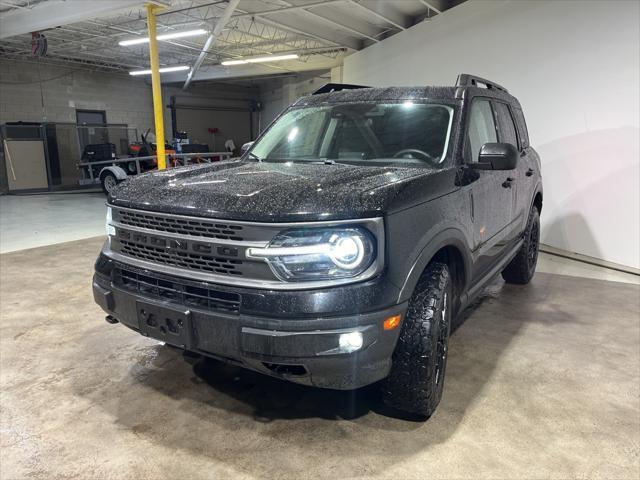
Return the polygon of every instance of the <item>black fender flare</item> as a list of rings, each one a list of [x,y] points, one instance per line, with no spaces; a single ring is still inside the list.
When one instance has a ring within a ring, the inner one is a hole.
[[[538,181],[533,191],[533,194],[530,200],[530,211],[532,207],[533,208],[536,196],[539,194],[541,195],[543,201],[544,201],[544,197],[542,183]]]
[[[460,251],[463,261],[463,266],[465,274],[465,284],[462,290],[465,292],[469,283],[473,264],[469,247],[465,235],[459,228],[453,227],[448,227],[429,238],[413,263],[404,283],[400,289],[398,299],[398,303],[407,301],[411,296],[423,271],[438,251],[444,247],[452,246]]]
[[[538,181],[533,190],[533,192],[530,198],[529,208],[524,214],[522,219],[521,230],[521,237],[526,229],[528,220],[529,218],[529,214],[533,208],[535,204],[535,199],[539,193],[544,200],[544,197],[542,189],[542,185],[541,181]]]

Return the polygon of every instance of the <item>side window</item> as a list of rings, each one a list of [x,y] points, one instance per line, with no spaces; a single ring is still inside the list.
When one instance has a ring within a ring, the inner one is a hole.
[[[529,141],[527,128],[526,124],[522,110],[518,108],[514,108],[513,111],[521,142],[521,148],[523,149],[529,147]]]
[[[482,100],[478,99],[473,101],[471,108],[468,135],[468,156],[467,161],[472,162],[477,162],[480,149],[483,144],[490,142],[497,142],[496,129],[490,102],[489,100]]]
[[[509,143],[518,148],[518,139],[515,125],[508,106],[503,103],[497,103],[495,104],[500,134],[500,142]]]

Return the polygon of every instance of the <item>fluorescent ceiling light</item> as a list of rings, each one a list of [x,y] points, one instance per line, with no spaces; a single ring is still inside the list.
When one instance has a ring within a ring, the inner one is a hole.
[[[180,66],[164,67],[159,69],[159,72],[162,73],[174,72],[187,70],[191,67],[184,65]],[[134,76],[139,75],[148,75],[152,73],[152,70],[139,70],[135,71],[130,71],[129,74]]]
[[[221,65],[225,66],[229,66],[245,64],[249,63],[245,60],[232,60],[228,61],[225,61],[221,62]]]
[[[226,66],[238,65],[250,63],[257,63],[277,61],[293,59],[299,58],[298,54],[289,54],[285,55],[276,55],[261,57],[243,59],[235,60],[229,60],[221,62],[221,65]]]
[[[256,58],[252,58],[245,60],[250,63],[255,63],[275,61],[285,60],[292,59],[297,59],[299,55],[295,54],[288,54],[290,55],[270,56]]]
[[[160,41],[175,39],[194,36],[203,35],[208,33],[208,31],[203,29],[198,29],[194,30],[174,32],[158,35],[156,38]],[[138,38],[120,41],[119,44],[121,46],[128,46],[146,43],[150,42],[149,41],[149,37],[142,37]]]

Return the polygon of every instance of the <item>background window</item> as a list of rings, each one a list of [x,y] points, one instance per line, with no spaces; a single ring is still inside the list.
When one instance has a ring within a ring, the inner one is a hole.
[[[105,111],[89,110],[76,110],[77,125],[106,125],[106,115]]]

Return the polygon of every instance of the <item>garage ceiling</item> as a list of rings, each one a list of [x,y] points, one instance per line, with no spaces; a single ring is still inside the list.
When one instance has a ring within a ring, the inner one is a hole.
[[[169,6],[158,14],[158,34],[202,28],[215,35],[210,48],[202,53],[208,34],[160,42],[160,66],[188,65],[192,67],[201,55],[202,63],[195,74],[194,80],[233,78],[326,69],[341,63],[341,58],[410,27],[418,22],[426,21],[465,0],[241,0],[237,2],[225,0],[174,0],[161,2]],[[48,44],[47,56],[38,58],[40,62],[69,65],[97,70],[126,71],[149,68],[147,44],[126,47],[118,46],[118,41],[146,36],[146,13],[143,2],[130,0],[0,0],[0,58],[31,60],[31,32],[39,31],[46,36]],[[284,61],[222,67],[221,61],[282,54],[297,54],[300,58]],[[185,81],[188,71],[163,75],[163,81]]]

